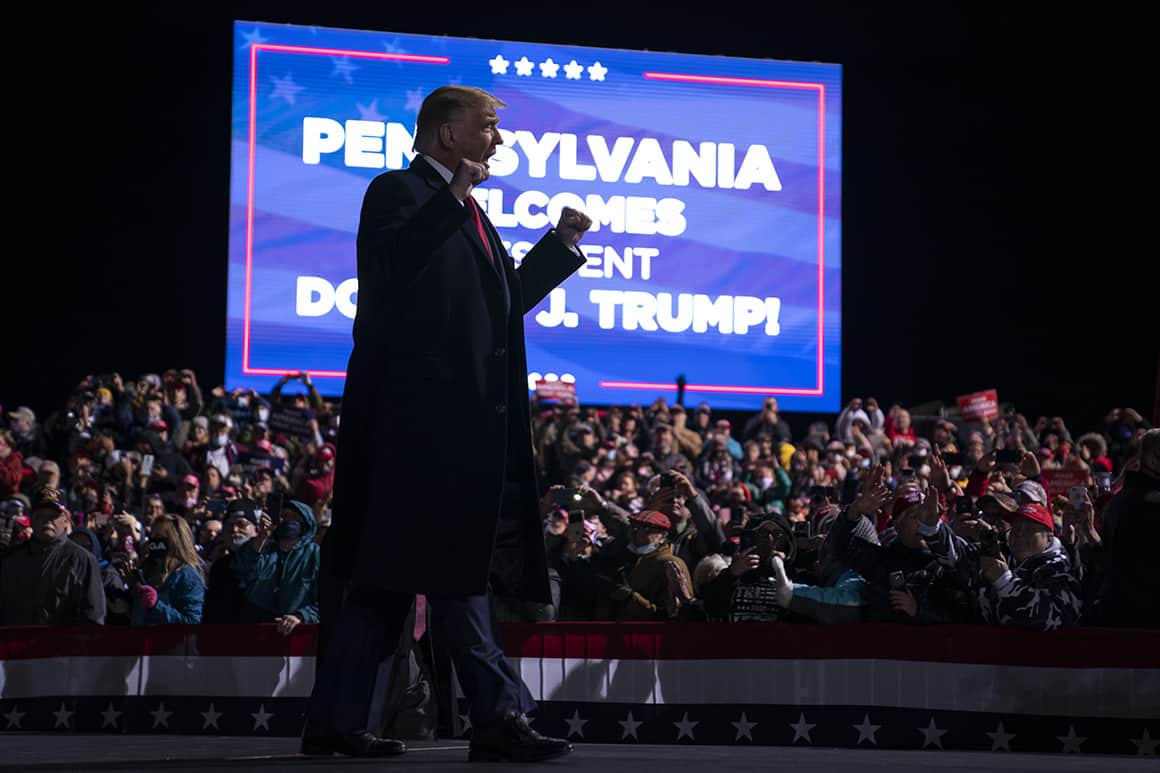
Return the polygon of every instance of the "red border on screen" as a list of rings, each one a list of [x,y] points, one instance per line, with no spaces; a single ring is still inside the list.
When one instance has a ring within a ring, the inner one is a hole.
[[[644,72],[644,79],[754,87],[804,89],[818,91],[818,258],[816,388],[767,387],[691,384],[685,386],[686,392],[818,396],[823,394],[824,380],[824,210],[825,84],[817,83],[654,72]],[[242,373],[249,375],[282,375],[290,371],[284,369],[254,368],[249,366],[250,344],[253,245],[254,181],[254,161],[256,134],[257,54],[261,50],[318,55],[339,55],[374,59],[436,64],[449,64],[449,57],[385,53],[267,44],[251,44],[250,58],[247,210],[246,215],[246,264],[244,299]],[[676,384],[618,381],[601,381],[600,388],[676,391]],[[344,378],[346,371],[309,370],[308,374],[315,377]]]
[[[248,152],[248,187],[247,192],[244,303],[242,370],[243,374],[264,375],[283,375],[289,371],[284,369],[254,368],[249,366],[250,350],[251,303],[252,285],[254,191],[254,161],[256,142],[257,55],[259,51],[273,51],[316,55],[339,56],[433,64],[450,64],[449,57],[359,51],[271,44],[252,44],[250,54]],[[347,375],[345,371],[329,371],[309,370],[308,375],[320,377],[343,378]]]

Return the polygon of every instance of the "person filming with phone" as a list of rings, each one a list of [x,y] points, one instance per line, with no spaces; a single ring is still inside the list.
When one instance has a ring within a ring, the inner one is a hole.
[[[282,635],[288,635],[301,623],[319,623],[317,585],[319,566],[319,547],[313,540],[317,525],[311,508],[303,502],[286,498],[279,491],[268,495],[254,538],[243,543],[233,556],[233,570],[243,586],[245,602],[241,616],[243,622],[274,622]]]
[[[168,514],[163,514],[153,519],[139,562],[139,569],[135,571],[127,564],[124,577],[132,596],[131,620],[133,624],[197,624],[201,622],[205,590],[205,580],[201,561],[196,551],[190,527],[184,519]]]

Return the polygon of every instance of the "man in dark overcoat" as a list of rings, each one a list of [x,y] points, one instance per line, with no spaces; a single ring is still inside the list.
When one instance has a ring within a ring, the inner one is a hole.
[[[592,221],[568,207],[517,267],[470,191],[489,177],[488,160],[502,143],[496,110],[505,104],[481,89],[450,85],[429,93],[420,109],[415,134],[416,156],[408,168],[374,178],[364,198],[357,240],[359,292],[353,346],[343,398],[331,526],[322,547],[322,583],[343,593],[329,620],[323,607],[323,639],[302,751],[378,757],[405,751],[402,742],[374,737],[366,727],[378,667],[393,653],[415,594],[426,595],[436,634],[444,637],[472,711],[471,759],[539,760],[567,752],[571,745],[532,731],[525,716],[535,703],[503,653],[489,613],[488,592],[547,603],[550,599],[530,426],[523,316],[584,262],[576,245]],[[451,443],[470,454],[452,478],[447,476],[446,453]]]

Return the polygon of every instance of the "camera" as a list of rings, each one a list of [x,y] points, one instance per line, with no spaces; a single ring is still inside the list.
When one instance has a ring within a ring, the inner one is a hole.
[[[890,571],[888,578],[890,591],[899,591],[907,589],[907,582],[905,574],[901,571]]]
[[[979,532],[979,556],[989,558],[998,559],[1002,557],[1002,537],[998,532],[991,530],[984,529]]]
[[[663,487],[670,488],[674,486],[676,482],[675,475],[671,472],[664,472],[660,477],[660,486]]]
[[[276,527],[281,522],[282,512],[285,500],[283,492],[273,491],[266,495],[265,502],[265,511],[272,523]]]

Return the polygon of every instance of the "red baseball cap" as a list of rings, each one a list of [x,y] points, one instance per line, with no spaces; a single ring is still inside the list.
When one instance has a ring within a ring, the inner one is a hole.
[[[328,444],[325,444],[317,453],[317,457],[321,459],[331,459],[335,457],[334,449]]]
[[[1044,526],[1048,529],[1054,531],[1055,524],[1051,512],[1043,505],[1036,503],[1029,503],[1021,506],[1013,513],[1003,513],[1006,520],[1012,521],[1017,517],[1024,517],[1029,519]]]
[[[182,480],[185,485],[192,488],[200,488],[200,483],[199,478],[193,474],[186,474]]]
[[[653,510],[646,510],[639,513],[629,515],[630,520],[639,524],[667,531],[671,529],[671,522],[668,516],[660,512]]]
[[[893,505],[892,513],[892,517],[895,517],[911,507],[921,504],[924,500],[924,494],[920,491],[915,490],[913,491],[908,491],[905,496],[896,498]]]

